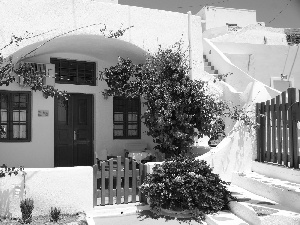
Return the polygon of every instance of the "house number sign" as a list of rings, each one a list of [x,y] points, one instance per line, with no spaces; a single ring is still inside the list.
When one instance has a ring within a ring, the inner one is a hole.
[[[38,110],[38,117],[48,117],[49,115],[49,110]]]

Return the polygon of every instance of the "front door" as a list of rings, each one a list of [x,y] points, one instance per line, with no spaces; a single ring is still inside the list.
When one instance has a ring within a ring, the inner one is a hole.
[[[61,100],[55,99],[55,131],[54,129],[55,134],[54,165],[56,167],[88,166],[94,165],[93,164],[93,108],[92,110],[93,102],[93,96],[88,94],[71,94],[68,101],[65,102]]]

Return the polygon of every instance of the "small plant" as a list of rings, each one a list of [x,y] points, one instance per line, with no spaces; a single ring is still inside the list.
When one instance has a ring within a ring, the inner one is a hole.
[[[145,182],[140,187],[141,191],[149,200],[152,211],[157,214],[163,209],[175,211],[183,211],[187,210],[192,211],[191,215],[200,221],[204,219],[204,215],[216,213],[221,210],[228,207],[229,200],[234,199],[226,187],[229,183],[221,180],[217,174],[212,173],[212,170],[206,162],[197,160],[191,156],[186,156],[180,155],[171,158],[160,165],[156,165],[153,169],[153,173],[147,175]]]
[[[60,218],[61,213],[61,209],[56,207],[51,207],[50,216],[50,221],[53,222],[57,222]]]
[[[32,212],[34,208],[34,203],[33,199],[29,198],[25,198],[27,199],[22,200],[20,204],[21,211],[22,215],[22,222],[26,224],[28,224],[32,222]]]

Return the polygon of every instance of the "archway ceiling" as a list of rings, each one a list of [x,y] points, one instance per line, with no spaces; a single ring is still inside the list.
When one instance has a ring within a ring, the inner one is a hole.
[[[143,63],[145,60],[145,56],[146,52],[142,49],[128,42],[113,38],[107,38],[103,36],[95,35],[73,35],[71,36],[59,37],[48,42],[44,45],[39,48],[25,58],[47,54],[56,53],[68,53],[81,54],[96,58],[111,63],[116,64],[118,56],[131,59],[135,63]],[[14,53],[14,59],[18,59],[28,53],[34,49],[38,46],[42,44],[47,40],[39,42],[27,46]]]

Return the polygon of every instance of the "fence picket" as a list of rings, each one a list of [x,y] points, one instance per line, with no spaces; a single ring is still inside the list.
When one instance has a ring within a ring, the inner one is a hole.
[[[266,159],[269,163],[270,162],[271,150],[271,128],[270,111],[270,101],[269,99],[266,103],[266,118],[267,130],[266,128],[267,132],[267,146]]]
[[[110,159],[109,160],[109,188],[108,186],[109,190],[109,204],[112,205],[113,205],[113,158],[112,158]]]
[[[282,133],[281,128],[282,130],[281,123],[281,112],[280,105],[281,101],[280,100],[280,96],[276,96],[276,109],[277,127],[277,161],[281,166],[282,162]]]
[[[106,198],[105,189],[105,170],[106,162],[101,162],[101,177],[102,175],[101,184],[101,205],[104,206],[105,204],[105,196]]]
[[[143,164],[140,163],[139,165],[139,169],[138,182],[138,186],[140,186],[142,184],[143,180],[142,181],[143,175]],[[140,190],[138,194],[139,198],[139,200],[140,202],[142,198],[141,194],[141,192]]]
[[[128,199],[129,185],[129,159],[127,158],[125,158],[124,171],[124,203],[126,204],[128,203]]]
[[[286,103],[286,92],[283,92],[282,95],[282,111],[283,129],[283,157],[284,165],[287,166],[288,166],[288,139],[287,134],[288,136],[287,123],[287,109],[288,103]]]
[[[263,101],[261,104],[261,114],[265,116],[261,117],[261,130],[260,128],[261,136],[261,162],[264,162],[266,158],[265,156],[266,148],[266,123],[265,110],[266,106],[265,108],[265,104]]]
[[[118,156],[117,159],[117,165],[116,182],[116,202],[117,204],[121,204],[121,195],[122,197],[121,188],[121,168],[122,170],[121,165],[121,156]]]
[[[291,108],[292,104],[296,102],[296,89],[294,88],[289,88],[288,91],[288,116],[289,134],[289,157],[290,167],[294,167],[294,151],[293,134],[293,127],[292,112]]]
[[[273,163],[275,163],[277,162],[276,151],[276,123],[275,106],[275,100],[274,97],[271,101],[271,105],[270,108],[271,112],[272,126],[271,141],[272,139],[271,145],[272,143],[271,150],[271,159]]]
[[[262,150],[261,147],[261,128],[262,127],[258,126],[256,132],[257,140],[256,144],[257,142],[257,158],[258,162],[262,162],[261,155]],[[256,103],[256,122],[257,124],[261,124],[261,105],[260,103]]]
[[[136,184],[137,180],[136,177],[137,179],[136,175],[137,177],[136,169],[136,162],[134,159],[132,162],[132,203],[135,203],[136,201],[136,191],[137,186]]]

